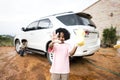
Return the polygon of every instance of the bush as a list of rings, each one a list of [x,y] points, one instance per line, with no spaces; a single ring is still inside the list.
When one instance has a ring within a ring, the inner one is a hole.
[[[0,46],[13,46],[13,37],[9,35],[0,35]]]
[[[107,47],[113,47],[113,45],[115,45],[117,40],[116,29],[116,27],[111,26],[111,28],[107,28],[103,30],[103,39],[102,40],[103,44],[101,44]]]

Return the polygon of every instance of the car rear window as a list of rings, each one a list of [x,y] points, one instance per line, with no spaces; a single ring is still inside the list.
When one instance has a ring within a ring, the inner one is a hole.
[[[64,15],[56,17],[57,19],[61,21],[64,25],[68,26],[79,25],[85,25],[95,27],[94,23],[89,19],[75,14],[70,14],[68,15]]]

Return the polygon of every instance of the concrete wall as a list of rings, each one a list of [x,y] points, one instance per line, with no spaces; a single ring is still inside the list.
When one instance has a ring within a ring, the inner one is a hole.
[[[103,29],[108,28],[112,27],[111,26],[111,25],[117,28],[117,34],[120,35],[120,0],[101,0],[99,1],[90,7],[83,11],[84,12],[91,14],[93,17],[93,19],[92,19],[95,23],[99,31],[101,39],[102,39],[102,35]]]

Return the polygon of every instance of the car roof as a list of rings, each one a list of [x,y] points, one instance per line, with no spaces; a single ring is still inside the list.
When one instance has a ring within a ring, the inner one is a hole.
[[[52,17],[55,16],[53,17],[64,15],[70,14],[74,14],[74,12],[72,11],[68,11],[70,12],[66,12],[54,14],[47,16],[40,18],[41,19],[50,18],[48,17]]]
[[[93,17],[91,15],[87,13],[81,12],[74,13],[73,11],[68,11],[70,12],[66,12],[54,14],[40,18],[41,19],[43,19],[53,17],[65,15],[72,14],[76,14],[83,17],[90,19]]]

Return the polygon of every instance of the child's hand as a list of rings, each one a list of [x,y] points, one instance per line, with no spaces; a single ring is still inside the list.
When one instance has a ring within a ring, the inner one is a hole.
[[[60,43],[61,42],[58,38],[59,33],[56,34],[54,31],[52,37],[52,42],[56,43]]]

